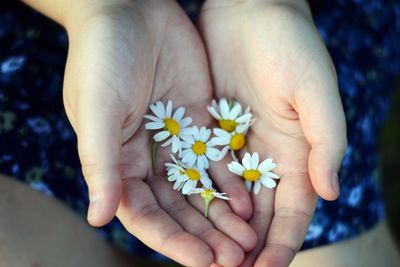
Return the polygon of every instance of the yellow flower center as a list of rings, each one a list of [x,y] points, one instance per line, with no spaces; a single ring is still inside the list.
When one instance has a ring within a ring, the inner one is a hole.
[[[202,191],[201,193],[201,197],[205,200],[212,200],[214,197],[213,193],[215,193],[215,190],[208,189],[204,189],[203,193]]]
[[[193,152],[197,155],[201,155],[205,154],[205,153],[207,149],[206,144],[204,142],[200,141],[196,141],[192,146],[192,148]]]
[[[248,181],[252,181],[252,182],[256,181],[260,178],[261,174],[258,170],[245,170],[242,176],[243,176],[244,179]]]
[[[190,180],[194,181],[198,181],[201,177],[200,173],[196,170],[192,168],[186,170],[186,174]]]
[[[171,135],[178,135],[180,130],[180,126],[178,122],[174,119],[170,118],[165,118],[164,120],[165,126],[165,130],[169,131]]]
[[[237,123],[235,121],[231,120],[220,120],[218,121],[220,128],[221,128],[227,131],[227,132],[231,132],[235,130],[237,125]]]
[[[233,150],[240,150],[245,144],[246,143],[245,138],[243,134],[238,133],[238,134],[233,135],[231,138],[230,144],[230,148]]]

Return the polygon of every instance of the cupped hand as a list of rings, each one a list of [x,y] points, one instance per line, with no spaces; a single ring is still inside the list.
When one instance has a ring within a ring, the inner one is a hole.
[[[203,217],[200,208],[199,198],[194,197],[184,198],[181,193],[173,190],[165,175],[163,163],[169,158],[170,148],[160,149],[156,175],[152,171],[150,151],[153,133],[144,129],[143,117],[148,111],[148,105],[158,100],[172,100],[175,108],[180,105],[186,107],[186,116],[192,116],[195,125],[206,126],[212,121],[205,108],[211,101],[211,83],[204,47],[195,28],[175,1],[130,1],[119,0],[115,1],[104,1],[99,5],[91,6],[85,14],[67,24],[70,41],[64,88],[64,101],[67,114],[78,136],[78,146],[83,172],[89,188],[90,202],[88,221],[95,226],[104,225],[116,214],[128,231],[152,248],[185,265],[192,266],[207,266],[214,262],[224,266],[238,265],[244,259],[244,252],[254,248],[256,241],[256,234],[244,220],[233,213],[226,203],[216,201],[210,209],[210,221]],[[244,217],[252,212],[248,208],[251,199],[243,193],[240,201],[236,201],[236,208]],[[218,179],[218,171],[214,171],[214,179]]]
[[[346,128],[344,115],[338,90],[335,71],[329,55],[318,34],[305,1],[275,1],[271,0],[259,1],[217,1],[209,0],[204,5],[198,20],[198,27],[205,43],[210,62],[211,74],[217,97],[234,98],[245,105],[249,105],[257,119],[247,136],[248,148],[251,152],[259,152],[262,160],[270,156],[277,164],[276,172],[281,178],[275,191],[263,187],[258,195],[253,195],[253,213],[250,223],[258,235],[258,243],[255,249],[247,254],[242,266],[288,266],[302,244],[316,206],[316,194],[327,200],[335,200],[339,194],[337,174],[346,146]]]

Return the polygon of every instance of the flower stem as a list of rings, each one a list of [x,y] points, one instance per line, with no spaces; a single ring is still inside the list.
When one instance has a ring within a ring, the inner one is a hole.
[[[156,173],[157,159],[157,155],[158,143],[154,141],[153,142],[151,146],[151,158],[153,174],[154,176]]]
[[[204,214],[205,218],[208,218],[209,206],[212,200],[213,199],[205,199],[205,207]]]

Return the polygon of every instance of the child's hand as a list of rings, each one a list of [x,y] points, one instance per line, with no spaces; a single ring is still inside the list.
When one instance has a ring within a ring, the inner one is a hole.
[[[183,105],[196,124],[207,125],[211,120],[205,107],[211,102],[211,85],[205,52],[197,31],[175,1],[156,1],[104,1],[104,7],[93,6],[84,16],[67,24],[70,40],[70,47],[65,77],[64,96],[66,111],[78,137],[79,153],[85,178],[89,187],[91,201],[88,219],[91,224],[99,226],[108,222],[116,213],[126,228],[150,247],[185,265],[194,266],[207,266],[214,262],[226,266],[238,265],[243,259],[245,250],[251,250],[256,242],[256,235],[250,226],[238,216],[234,214],[226,203],[215,201],[210,211],[210,222],[191,205],[202,206],[195,202],[194,197],[189,197],[189,202],[178,192],[173,190],[165,175],[152,175],[150,149],[152,133],[144,129],[143,117],[148,111],[149,104],[159,100],[173,100],[175,107]],[[160,154],[158,171],[165,170],[162,161],[168,159],[169,149],[158,149],[165,153]],[[250,197],[242,196],[245,209],[251,202]]]
[[[198,26],[206,44],[216,95],[235,98],[244,104],[251,106],[257,120],[247,136],[250,152],[259,152],[261,157],[272,157],[278,165],[276,172],[282,177],[276,191],[263,188],[257,196],[253,196],[253,216],[250,223],[258,234],[259,240],[256,249],[247,255],[244,266],[276,266],[287,266],[293,258],[302,244],[315,208],[316,200],[315,190],[324,199],[333,200],[338,197],[339,187],[336,177],[346,146],[346,128],[344,115],[338,91],[334,67],[313,23],[305,1],[289,0],[274,4],[274,0],[254,1],[227,1],[209,0],[204,6],[198,22]]]

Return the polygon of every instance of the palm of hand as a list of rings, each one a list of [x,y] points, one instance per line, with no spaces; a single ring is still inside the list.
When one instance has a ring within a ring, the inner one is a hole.
[[[255,234],[248,225],[231,211],[227,204],[217,201],[210,217],[212,224],[197,211],[202,209],[202,203],[198,197],[189,197],[189,202],[167,182],[164,175],[158,174],[154,177],[151,170],[150,150],[152,133],[144,130],[142,117],[147,113],[148,105],[158,100],[173,100],[175,106],[186,106],[186,116],[191,116],[197,126],[208,125],[211,121],[205,107],[211,102],[211,85],[204,48],[194,27],[176,4],[170,5],[156,3],[159,9],[152,8],[140,9],[128,7],[115,10],[116,14],[96,17],[83,28],[81,33],[69,36],[81,40],[70,43],[80,46],[71,46],[66,71],[64,98],[68,116],[77,133],[80,156],[91,197],[98,194],[102,198],[101,217],[91,221],[94,225],[101,225],[107,222],[117,210],[117,215],[128,231],[156,250],[186,265],[207,266],[214,261],[223,265],[237,265],[243,260],[243,249],[251,249],[255,242]],[[169,148],[160,153],[157,168],[160,172],[165,167],[160,163],[168,160]]]
[[[316,166],[318,158],[315,143],[326,140],[318,139],[321,129],[328,130],[335,127],[345,132],[343,113],[337,94],[335,75],[330,59],[311,22],[306,16],[296,14],[291,10],[266,10],[262,9],[239,13],[240,4],[224,8],[204,9],[199,18],[199,29],[204,39],[210,60],[211,70],[217,96],[235,98],[244,104],[250,106],[257,119],[247,136],[248,148],[251,152],[259,152],[261,157],[271,157],[278,165],[276,172],[282,178],[276,190],[263,189],[257,196],[253,196],[253,216],[250,221],[259,238],[256,249],[249,253],[242,265],[251,267],[256,260],[256,266],[287,266],[293,258],[302,244],[316,204],[316,196],[313,186],[319,188],[319,193],[327,199],[335,199],[335,193],[319,181],[317,176],[329,176],[338,166],[328,166],[323,157],[320,158],[320,166]],[[336,111],[337,118],[331,121],[332,125],[327,127],[323,121],[331,110]],[[337,149],[342,156],[343,145],[339,142]],[[313,94],[319,102],[309,99]],[[324,102],[329,97],[333,98],[331,103]]]

